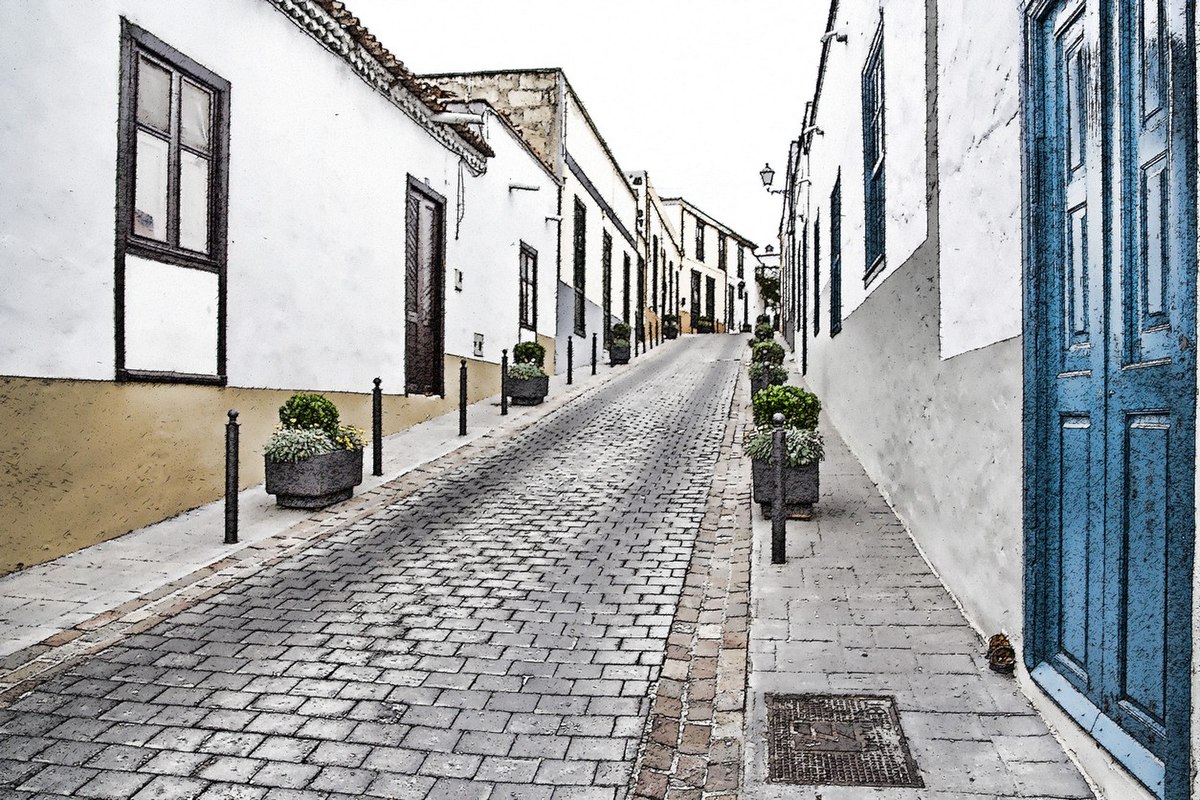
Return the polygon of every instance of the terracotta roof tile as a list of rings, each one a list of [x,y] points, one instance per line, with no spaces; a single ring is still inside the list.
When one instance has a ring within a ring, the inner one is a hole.
[[[406,67],[349,11],[341,0],[314,0],[318,5],[335,20],[352,39],[360,45],[394,77],[401,85],[415,96],[433,113],[447,111],[443,99],[445,93],[432,83],[421,79]],[[493,157],[495,153],[485,140],[468,125],[453,124],[449,127],[471,146],[486,157]]]

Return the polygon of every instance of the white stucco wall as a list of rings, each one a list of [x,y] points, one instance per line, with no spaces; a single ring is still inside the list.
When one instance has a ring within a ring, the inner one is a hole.
[[[828,335],[830,197],[841,169],[842,313],[843,320],[895,269],[909,259],[927,237],[926,68],[922,56],[925,46],[925,12],[923,0],[889,0],[882,10],[885,98],[885,268],[864,288],[862,278],[866,270],[865,257],[862,110],[862,70],[882,20],[879,4],[861,2],[840,4],[835,28],[847,30],[848,42],[831,42],[816,124],[823,134],[811,134],[808,218],[821,220],[821,335]]]
[[[485,333],[485,357],[498,362],[500,348],[511,346],[517,334],[517,244],[522,238],[539,251],[539,322],[544,333],[553,332],[557,229],[544,218],[557,212],[554,182],[495,120],[488,129],[498,154],[483,177],[463,172],[465,214],[459,239],[454,238],[460,160],[270,4],[256,0],[220,0],[200,5],[162,4],[151,0],[110,0],[88,3],[3,7],[0,28],[0,100],[7,111],[0,120],[0,171],[7,185],[0,195],[0,313],[6,332],[0,339],[0,375],[111,380],[114,376],[114,232],[120,20],[124,16],[231,82],[227,347],[227,371],[230,386],[366,391],[377,374],[391,387],[404,385],[405,206],[409,174],[447,198],[447,351],[470,355],[475,331]],[[136,358],[167,365],[139,329],[157,324],[145,296],[128,294]],[[542,185],[541,192],[508,192],[510,180]],[[49,45],[73,56],[67,61],[44,58]],[[464,272],[464,292],[452,288],[455,268]],[[269,68],[260,60],[263,50],[273,53]],[[197,321],[204,310],[188,307]]]
[[[537,333],[553,337],[555,333],[556,268],[558,225],[547,218],[557,214],[557,183],[494,112],[487,112],[486,138],[496,154],[484,175],[476,178],[464,173],[465,203],[459,238],[455,239],[455,205],[453,193],[448,197],[447,226],[446,352],[461,356],[472,357],[475,333],[484,334],[483,360],[500,362],[502,349],[510,349],[517,341],[530,340],[533,334],[519,327],[519,254],[522,241],[538,252],[538,298]],[[540,187],[537,191],[509,190],[513,183]],[[461,292],[455,288],[454,272],[457,268],[463,275]]]
[[[971,0],[938,5],[938,129],[941,259],[941,354],[947,358],[1021,334],[1021,184],[1019,94],[1019,72],[1021,56],[1021,17],[1018,5]],[[987,26],[978,24],[986,16]]]

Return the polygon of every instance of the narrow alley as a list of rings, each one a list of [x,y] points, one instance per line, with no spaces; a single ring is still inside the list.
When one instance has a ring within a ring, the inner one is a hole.
[[[867,789],[807,790],[767,780],[762,692],[855,691],[900,695],[900,716],[929,793],[893,788],[885,797],[1090,797],[1090,792],[1010,680],[987,673],[977,654],[980,644],[844,446],[831,446],[826,498],[814,523],[789,523],[792,562],[771,567],[763,555],[763,521],[750,522],[747,462],[737,445],[747,419],[742,337],[694,337],[661,354],[656,370],[631,369],[465,460],[455,453],[421,469],[427,481],[397,480],[385,486],[373,510],[303,550],[72,666],[0,711],[0,795],[5,797],[192,798],[610,798],[859,797]],[[1014,749],[1027,768],[993,768]],[[866,613],[878,627],[852,623]]]
[[[444,470],[416,493],[399,492],[386,506],[307,551],[106,651],[0,712],[0,785],[9,796],[182,797],[260,797],[277,788],[373,797],[550,797],[555,787],[580,787],[555,797],[616,797],[630,779],[658,670],[717,457],[745,342],[736,337],[711,337],[674,351],[660,371],[626,373],[460,468]]]

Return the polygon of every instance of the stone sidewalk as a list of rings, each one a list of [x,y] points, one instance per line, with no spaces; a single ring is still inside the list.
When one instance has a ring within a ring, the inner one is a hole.
[[[770,564],[770,523],[755,510],[752,570],[751,672],[748,687],[744,793],[745,800],[883,800],[998,800],[1002,798],[1092,798],[1093,791],[1011,677],[990,672],[983,654],[986,648],[826,417],[820,425],[826,440],[826,461],[821,464],[821,499],[811,522],[788,522],[787,564]],[[860,786],[801,786],[770,782],[768,772],[766,693],[889,696],[895,699],[898,719],[925,788],[871,788]]]

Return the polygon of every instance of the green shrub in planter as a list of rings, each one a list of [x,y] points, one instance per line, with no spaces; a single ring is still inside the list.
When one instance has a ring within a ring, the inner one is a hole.
[[[539,343],[531,341],[517,343],[513,349],[513,356],[515,364],[535,364],[540,368],[544,368],[545,348]]]
[[[777,366],[782,365],[785,356],[785,352],[783,347],[780,343],[772,341],[765,342],[756,342],[751,345],[752,354],[751,359],[753,363],[764,363]]]
[[[764,380],[771,384],[782,384],[786,382],[788,374],[786,368],[778,365],[761,362],[754,362],[749,367],[749,375],[752,380]]]
[[[616,323],[611,326],[610,333],[610,342],[615,345],[619,342],[628,346],[631,337],[632,329],[630,325],[626,323]]]
[[[814,464],[824,459],[823,436],[815,430],[796,428],[784,428],[784,467],[799,467]],[[768,427],[758,427],[745,440],[743,447],[745,454],[754,460],[773,464],[773,444],[772,429]]]
[[[817,427],[821,404],[816,395],[794,386],[770,386],[756,393],[752,399],[754,422],[758,428],[770,429],[773,425],[772,418],[777,413],[784,415],[784,427],[812,430]]]
[[[339,424],[339,413],[334,403],[321,395],[308,393],[296,393],[279,408],[279,417],[281,425],[285,428],[296,429],[319,429],[331,437],[336,434]]]
[[[697,318],[696,323],[696,329],[698,333],[713,333],[714,329],[714,325],[713,320],[707,317],[702,316]]]
[[[754,327],[754,333],[757,340],[762,341],[771,341],[774,337],[774,329],[770,324],[764,323],[760,323]]]
[[[517,380],[526,380],[546,376],[544,370],[540,365],[530,362],[520,362],[509,366],[507,375],[510,379]]]

